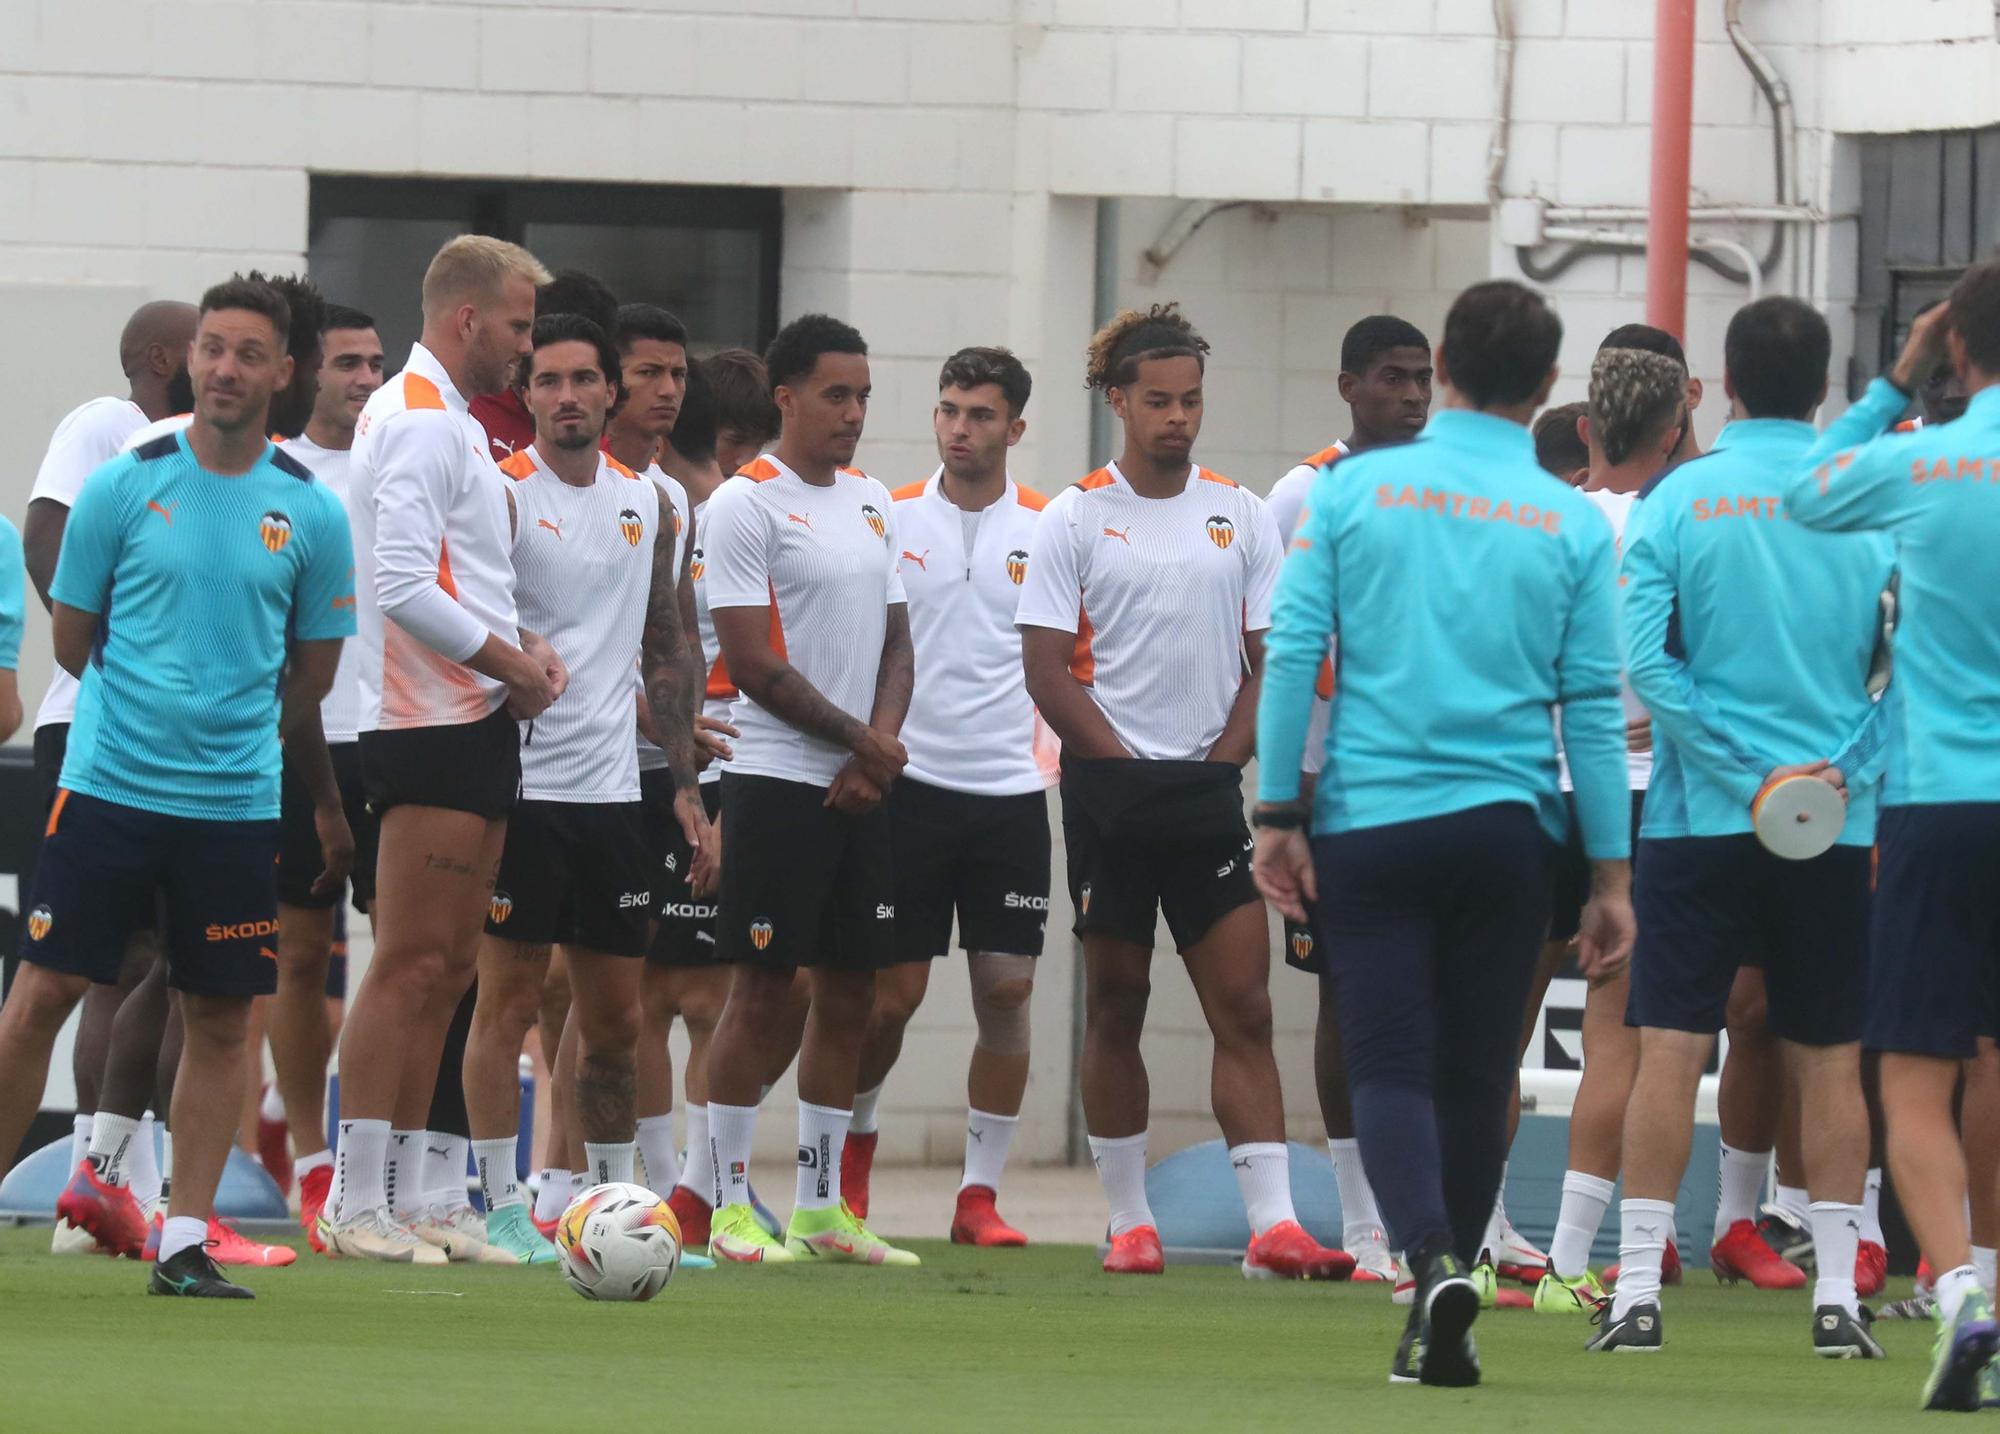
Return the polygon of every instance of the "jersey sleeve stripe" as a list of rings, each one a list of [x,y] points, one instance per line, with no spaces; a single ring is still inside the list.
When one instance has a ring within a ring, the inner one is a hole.
[[[516,481],[524,480],[534,475],[535,465],[528,449],[522,449],[510,455],[498,465],[502,472]]]
[[[1049,501],[1048,497],[1036,490],[1023,485],[1017,485],[1016,494],[1018,504],[1027,509],[1038,512],[1045,509]]]
[[[892,491],[891,496],[892,501],[899,502],[922,497],[928,487],[928,479],[910,484]]]
[[[1070,667],[1072,675],[1079,684],[1086,687],[1094,687],[1096,663],[1094,648],[1094,627],[1087,612],[1079,607],[1078,626]]]
[[[1093,490],[1111,486],[1116,482],[1108,468],[1100,468],[1079,481],[1076,486],[1085,490]]]
[[[778,476],[780,470],[767,458],[760,457],[753,460],[738,471],[737,476],[745,477],[757,482],[767,481]]]
[[[1230,488],[1236,488],[1240,486],[1233,480],[1200,467],[1195,467],[1194,476],[1202,480]]]
[[[405,371],[402,376],[404,404],[407,409],[445,410],[447,406],[440,390],[434,382],[420,374]]]
[[[447,544],[441,540],[438,564],[438,586],[455,600],[459,594],[452,571]]]

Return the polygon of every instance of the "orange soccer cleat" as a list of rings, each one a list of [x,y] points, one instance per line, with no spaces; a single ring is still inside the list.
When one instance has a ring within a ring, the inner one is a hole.
[[[1746,1280],[1759,1290],[1789,1290],[1802,1288],[1808,1279],[1801,1268],[1778,1255],[1758,1232],[1755,1223],[1738,1219],[1711,1249],[1711,1268],[1720,1282],[1732,1285]]]
[[[1271,1226],[1251,1241],[1241,1266],[1244,1277],[1264,1279],[1345,1280],[1353,1273],[1356,1261],[1348,1252],[1322,1245],[1295,1220],[1287,1220]]]
[[[1115,1274],[1161,1274],[1164,1270],[1164,1255],[1157,1229],[1150,1225],[1140,1225],[1114,1236],[1110,1239],[1110,1248],[1102,1263],[1105,1272]]]
[[[309,1170],[299,1178],[300,1200],[300,1220],[310,1247],[315,1253],[327,1254],[327,1248],[319,1228],[320,1220],[330,1194],[333,1172],[331,1164]]]
[[[1863,1299],[1872,1298],[1880,1294],[1886,1286],[1887,1268],[1887,1253],[1884,1245],[1872,1241],[1862,1240],[1857,1249],[1855,1280],[1857,1295]]]
[[[686,1186],[677,1184],[667,1197],[667,1203],[680,1225],[682,1249],[705,1253],[709,1246],[712,1209],[707,1202]]]
[[[72,1225],[89,1232],[103,1252],[139,1258],[146,1240],[146,1220],[129,1187],[104,1183],[89,1159],[81,1161],[58,1199],[55,1213]]]
[[[869,1207],[870,1180],[879,1138],[879,1132],[859,1133],[850,1132],[845,1141],[840,1163],[841,1195],[858,1219],[866,1220]]]
[[[1009,1225],[997,1212],[995,1192],[989,1186],[964,1186],[958,1193],[954,1217],[950,1229],[951,1243],[991,1248],[1027,1246],[1028,1240],[1025,1234]]]
[[[292,1264],[296,1259],[296,1251],[288,1246],[262,1244],[248,1239],[231,1223],[211,1215],[208,1224],[209,1255],[217,1265],[232,1266],[282,1267]]]

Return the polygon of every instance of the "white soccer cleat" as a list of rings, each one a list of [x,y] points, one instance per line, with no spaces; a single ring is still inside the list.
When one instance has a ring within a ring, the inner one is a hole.
[[[326,1222],[322,1231],[330,1252],[344,1257],[424,1265],[443,1265],[449,1260],[445,1250],[420,1238],[409,1228],[397,1222],[385,1207],[376,1207],[350,1219]]]
[[[66,1219],[58,1218],[54,1227],[51,1244],[51,1254],[59,1256],[89,1254],[97,1251],[97,1242],[90,1232],[72,1224]]]
[[[1493,1253],[1496,1271],[1503,1278],[1527,1285],[1537,1284],[1549,1263],[1548,1255],[1535,1247],[1523,1237],[1504,1214],[1499,1221],[1500,1245]]]
[[[418,1239],[443,1251],[451,1263],[489,1263],[513,1265],[517,1262],[514,1256],[486,1242],[485,1220],[468,1206],[460,1206],[447,1213],[433,1205],[409,1226],[410,1230]]]
[[[1385,1231],[1376,1226],[1365,1235],[1344,1240],[1343,1245],[1356,1262],[1351,1280],[1364,1283],[1380,1282],[1394,1285],[1398,1280],[1397,1264],[1388,1244]]]

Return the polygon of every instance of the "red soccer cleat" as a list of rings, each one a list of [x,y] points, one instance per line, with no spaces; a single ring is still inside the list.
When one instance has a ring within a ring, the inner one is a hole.
[[[326,1165],[307,1171],[299,1180],[301,1208],[300,1219],[311,1249],[316,1253],[327,1254],[327,1248],[319,1230],[319,1222],[330,1194],[333,1172],[332,1166]]]
[[[667,1198],[667,1204],[679,1223],[682,1248],[705,1253],[709,1245],[712,1210],[708,1203],[687,1187],[677,1184]]]
[[[1681,1286],[1684,1281],[1684,1271],[1675,1241],[1668,1241],[1662,1261],[1661,1281],[1663,1286]],[[1599,1278],[1607,1290],[1615,1287],[1621,1265],[1615,1264],[1606,1269]]]
[[[151,1218],[148,1226],[146,1239],[139,1258],[148,1263],[154,1263],[158,1261],[164,1223],[164,1215],[157,1212]]]
[[[274,1121],[264,1118],[260,1111],[257,1130],[257,1155],[260,1162],[278,1186],[281,1194],[289,1193],[293,1179],[294,1165],[289,1143],[289,1130],[287,1122],[282,1119]]]
[[[1920,1295],[1929,1295],[1934,1293],[1935,1284],[1934,1273],[1926,1257],[1921,1256],[1915,1274],[1915,1292]]]
[[[1858,1246],[1856,1262],[1855,1280],[1857,1295],[1864,1299],[1879,1295],[1886,1286],[1887,1268],[1887,1252],[1883,1244],[1864,1240]]]
[[[296,1251],[288,1246],[263,1244],[249,1240],[240,1233],[233,1224],[211,1215],[208,1224],[208,1253],[217,1265],[276,1267],[291,1265],[296,1259]]]
[[[90,1233],[104,1253],[139,1258],[146,1241],[146,1220],[129,1188],[105,1183],[88,1159],[81,1161],[57,1201],[56,1214]]]
[[[1027,1246],[1028,1240],[1025,1234],[1007,1224],[997,1213],[996,1194],[991,1188],[983,1186],[966,1186],[959,1191],[950,1232],[951,1243],[991,1248]]]
[[[1802,1269],[1779,1256],[1759,1234],[1753,1221],[1737,1220],[1711,1250],[1711,1267],[1719,1282],[1732,1285],[1744,1280],[1763,1290],[1791,1290],[1804,1287],[1807,1277]]]
[[[1354,1272],[1355,1260],[1348,1252],[1320,1245],[1296,1220],[1286,1220],[1270,1227],[1251,1241],[1241,1266],[1245,1278],[1320,1280],[1344,1280]]]
[[[841,1193],[850,1209],[858,1219],[866,1221],[869,1205],[871,1174],[879,1138],[879,1132],[859,1133],[850,1132],[845,1142],[841,1159]]]
[[[1109,1250],[1103,1261],[1103,1271],[1114,1274],[1161,1274],[1164,1270],[1164,1255],[1156,1228],[1149,1224],[1135,1227],[1111,1238]]]
[[[531,1222],[540,1234],[546,1239],[554,1242],[561,1219],[560,1215],[547,1221],[533,1215],[531,1210],[530,1216]]]

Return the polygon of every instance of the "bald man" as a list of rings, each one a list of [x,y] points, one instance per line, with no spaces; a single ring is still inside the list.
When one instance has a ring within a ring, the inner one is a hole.
[[[128,395],[92,398],[71,411],[57,426],[36,477],[22,535],[27,574],[46,610],[69,512],[92,471],[119,455],[132,435],[152,421],[192,409],[192,392],[186,376],[187,353],[197,325],[197,307],[182,301],[156,300],[140,305],[127,320],[118,342],[119,364],[129,386]],[[128,954],[119,986],[94,986],[86,998],[72,1056],[78,1105],[69,1170],[85,1157],[113,1020],[123,995],[151,964],[151,937],[139,937]],[[46,800],[52,798],[64,757],[79,683],[57,664],[36,718],[33,745],[34,766]],[[81,1253],[93,1248],[89,1234],[58,1223],[53,1244],[56,1253]]]

